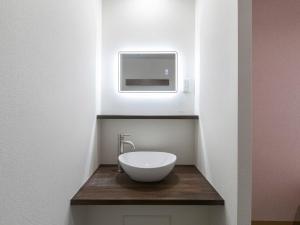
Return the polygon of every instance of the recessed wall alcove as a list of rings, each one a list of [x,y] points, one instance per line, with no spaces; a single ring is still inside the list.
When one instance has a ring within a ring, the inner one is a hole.
[[[239,27],[242,23],[237,23],[238,10],[234,0],[227,4],[219,3],[213,5],[211,1],[189,0],[185,1],[177,0],[102,0],[100,3],[98,61],[98,68],[96,90],[98,95],[97,122],[98,137],[97,143],[99,168],[81,188],[71,201],[71,205],[94,205],[88,211],[93,225],[100,215],[109,214],[112,208],[107,205],[112,205],[120,221],[114,224],[120,225],[126,215],[134,215],[137,222],[139,217],[147,215],[147,221],[166,215],[170,220],[161,219],[173,225],[178,224],[174,220],[178,207],[182,207],[182,215],[190,210],[190,217],[195,219],[195,224],[212,225],[239,225],[238,221],[247,221],[246,217],[235,218],[238,211],[248,206],[250,197],[248,190],[242,190],[239,182],[249,182],[249,165],[244,161],[247,175],[240,178],[238,161],[248,154],[248,138],[239,141],[241,129],[248,135],[249,118],[246,112],[241,118],[243,111],[239,108],[242,104],[247,107],[250,103],[249,98],[248,67],[239,64],[242,58],[246,61],[250,59],[247,48],[243,48],[245,54],[238,54],[242,45],[249,46],[249,41],[239,36]],[[170,92],[128,92],[120,91],[120,52],[176,52],[177,60],[177,90]],[[137,150],[173,152],[177,157],[176,167],[171,175],[160,184],[140,184],[132,182],[126,175],[115,173],[118,156],[118,135],[122,133],[132,134],[128,139],[135,143]],[[157,213],[158,205],[172,205],[167,211],[164,207]],[[238,149],[246,145],[244,154],[238,154]],[[133,205],[143,205],[138,212]],[[245,74],[244,79],[238,79],[240,74]],[[238,197],[246,193],[243,199]],[[245,89],[238,89],[241,84]],[[248,18],[245,13],[245,22]],[[215,219],[222,218],[220,222]],[[124,205],[129,206],[125,210]]]

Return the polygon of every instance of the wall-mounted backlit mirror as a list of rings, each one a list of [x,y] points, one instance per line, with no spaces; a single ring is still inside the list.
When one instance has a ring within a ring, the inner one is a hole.
[[[119,52],[119,91],[122,92],[177,92],[177,52]]]

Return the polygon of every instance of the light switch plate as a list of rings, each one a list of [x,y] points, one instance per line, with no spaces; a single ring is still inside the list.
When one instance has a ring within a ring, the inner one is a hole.
[[[190,93],[191,91],[191,80],[189,79],[185,79],[184,82],[183,92],[186,93]]]

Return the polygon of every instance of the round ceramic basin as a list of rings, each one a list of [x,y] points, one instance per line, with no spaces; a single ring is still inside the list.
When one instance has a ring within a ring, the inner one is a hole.
[[[163,152],[139,151],[135,152],[130,152],[119,155],[119,160],[120,164],[123,169],[129,176],[132,179],[139,182],[155,182],[160,181],[166,177],[172,170],[174,168],[177,157],[174,154]]]

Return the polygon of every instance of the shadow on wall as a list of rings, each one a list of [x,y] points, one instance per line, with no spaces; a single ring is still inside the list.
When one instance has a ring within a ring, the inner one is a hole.
[[[210,177],[211,175],[209,162],[208,158],[208,154],[206,150],[207,148],[204,135],[204,131],[202,129],[203,127],[201,123],[201,122],[200,118],[198,123],[196,123],[195,130],[195,136],[196,134],[195,142],[196,150],[197,148],[196,155],[196,166],[201,172],[209,182],[211,182]],[[227,222],[224,224],[230,224],[230,221],[228,221],[228,216],[227,218],[226,213],[227,207],[219,206],[212,206],[210,207],[209,216],[210,224],[217,225],[223,225],[225,220]]]
[[[300,206],[297,207],[299,208],[297,208],[295,216],[293,225],[300,225]]]
[[[294,221],[254,221],[253,220],[252,225],[300,225],[300,206],[298,206],[297,210],[296,208],[295,218],[294,216]]]
[[[100,126],[100,121],[96,120],[93,127],[90,135],[90,139],[89,146],[86,159],[85,160],[85,166],[84,177],[80,186],[85,182],[96,169],[99,165],[100,159],[99,160],[100,154],[99,149],[97,144],[100,140],[99,141],[100,135],[99,136],[100,132],[99,128]],[[67,225],[87,225],[89,224],[88,219],[88,212],[89,210],[87,206],[73,206],[69,206],[68,215],[66,220],[64,224]],[[67,203],[70,205],[70,201]],[[75,194],[76,190],[73,194]]]
[[[98,144],[100,141],[100,121],[97,120],[95,116],[95,118],[94,125],[90,135],[89,149],[88,150],[87,157],[85,160],[86,165],[85,168],[85,172],[84,174],[85,178],[84,183],[90,175],[98,168],[100,160],[99,158],[100,156],[100,149],[98,148]]]

